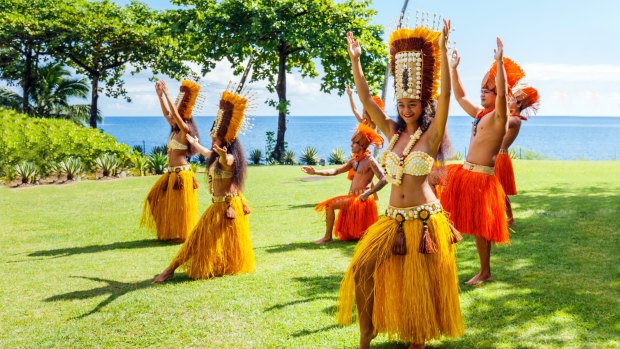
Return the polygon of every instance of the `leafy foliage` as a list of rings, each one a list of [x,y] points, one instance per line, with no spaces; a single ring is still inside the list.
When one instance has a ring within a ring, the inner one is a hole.
[[[14,166],[17,175],[21,178],[22,183],[26,184],[28,183],[35,184],[37,177],[37,169],[35,165],[31,162],[27,161],[24,161]]]
[[[284,152],[283,163],[287,165],[297,165],[298,163],[296,159],[296,155],[294,151],[290,150],[288,150]]]
[[[112,176],[116,176],[122,167],[117,158],[114,154],[106,153],[95,159],[96,167],[101,170],[104,177]]]
[[[12,166],[24,161],[31,161],[39,168],[47,167],[51,164],[60,162],[72,156],[79,158],[85,170],[95,169],[95,159],[106,153],[114,154],[118,158],[119,162],[124,163],[130,158],[131,150],[128,146],[117,142],[113,137],[98,130],[82,127],[66,120],[52,119],[31,118],[17,112],[0,109],[0,157],[7,165]]]
[[[158,152],[154,152],[148,157],[147,162],[147,166],[150,171],[155,174],[163,174],[168,165],[167,156],[164,154]]]
[[[344,151],[340,148],[335,148],[330,154],[328,158],[328,163],[331,164],[344,164],[346,161],[346,155]]]
[[[197,173],[200,167],[198,163],[190,163],[190,170],[195,173]]]
[[[302,153],[300,157],[300,161],[302,164],[311,165],[316,165],[318,164],[320,160],[319,158],[317,149],[313,147],[309,146],[302,150]]]
[[[139,176],[143,176],[145,175],[147,170],[148,170],[148,164],[147,157],[144,156],[140,154],[135,154],[134,152],[134,156],[130,159],[133,165],[135,170],[138,172]]]
[[[77,179],[82,172],[83,172],[83,168],[82,163],[78,157],[70,157],[60,162],[60,165],[66,174],[67,180],[72,180]]]
[[[167,152],[167,145],[165,144],[163,145],[153,147],[151,151],[151,155],[158,153],[161,154],[166,154]]]
[[[260,149],[254,149],[250,152],[249,156],[250,160],[254,165],[258,165],[261,163],[262,157],[262,153]]]

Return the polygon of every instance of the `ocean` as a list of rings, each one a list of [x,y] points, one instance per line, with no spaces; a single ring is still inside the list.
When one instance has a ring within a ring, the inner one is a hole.
[[[606,117],[581,117],[541,116],[532,118],[522,124],[520,134],[512,147],[524,156],[529,152],[535,152],[549,159],[568,160],[617,160],[620,156],[620,118]],[[348,153],[352,133],[356,126],[356,119],[352,116],[317,117],[309,116],[289,116],[287,122],[286,141],[288,150],[292,150],[299,156],[303,148],[310,146],[317,148],[320,158],[327,159],[331,151],[338,147]],[[163,117],[106,117],[98,127],[113,136],[120,142],[133,146],[142,145],[148,153],[153,147],[164,145],[167,141],[170,129]],[[259,149],[265,153],[266,131],[277,131],[277,116],[252,117],[251,122],[253,126],[249,133],[238,136],[248,154],[253,149]],[[449,116],[448,131],[452,144],[453,151],[465,155],[469,141],[472,119],[467,116]],[[196,117],[203,145],[210,145],[209,133],[214,117]]]

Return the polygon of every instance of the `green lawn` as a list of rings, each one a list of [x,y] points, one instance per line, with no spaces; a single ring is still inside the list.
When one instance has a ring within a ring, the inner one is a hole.
[[[135,347],[274,348],[356,348],[358,333],[357,326],[337,327],[334,314],[339,283],[351,256],[355,244],[338,242],[320,247],[311,242],[323,235],[324,222],[313,210],[314,204],[330,196],[345,193],[349,184],[344,176],[313,181],[301,181],[305,176],[298,167],[250,167],[246,195],[252,204],[251,227],[257,262],[256,273],[191,282],[182,272],[165,285],[151,286],[150,281],[169,263],[179,246],[159,242],[138,226],[143,199],[156,176],[109,181],[88,181],[65,185],[51,185],[16,189],[0,188],[0,348]],[[429,343],[429,348],[599,348],[620,347],[620,162],[517,161],[515,165],[520,195],[513,199],[517,226],[511,238],[512,245],[493,249],[492,263],[495,281],[475,288],[462,285],[460,294],[466,329],[463,338]],[[478,262],[472,238],[466,237],[459,247],[457,259],[461,284],[477,271]],[[374,348],[407,348],[405,344],[390,342],[381,334],[374,342]],[[209,201],[204,174],[200,174],[200,204],[202,213]],[[386,207],[389,188],[380,193],[380,206]]]

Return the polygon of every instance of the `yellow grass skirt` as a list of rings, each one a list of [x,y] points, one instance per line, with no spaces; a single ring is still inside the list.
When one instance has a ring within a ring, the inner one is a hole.
[[[179,266],[186,271],[188,276],[193,279],[204,279],[218,276],[250,272],[255,269],[255,258],[250,237],[248,216],[244,215],[242,197],[235,195],[230,203],[235,213],[235,219],[227,219],[226,212],[229,204],[225,202],[213,203],[205,212],[171,263],[171,267]]]
[[[418,251],[423,232],[423,225],[420,219],[406,220],[403,226],[408,251],[406,255],[394,255],[391,250],[399,227],[395,219],[383,216],[369,228],[358,244],[350,265],[341,284],[338,311],[338,323],[345,325],[351,324],[355,293],[355,278],[363,279],[372,278],[374,282],[373,292],[366,297],[374,297],[373,305],[372,320],[376,332],[387,333],[390,339],[395,339],[406,342],[422,343],[442,336],[457,337],[463,335],[463,325],[458,292],[458,282],[452,231],[444,213],[431,214],[427,222],[431,236],[437,246],[437,253],[423,254]],[[363,270],[366,263],[372,262],[376,258],[373,275],[355,275]]]
[[[189,170],[184,170],[177,172],[174,171],[165,173],[158,179],[149,192],[144,203],[141,221],[141,226],[146,227],[156,232],[158,240],[166,241],[175,240],[184,240],[196,224],[198,212],[198,199],[196,189],[199,187],[195,181],[193,171]]]

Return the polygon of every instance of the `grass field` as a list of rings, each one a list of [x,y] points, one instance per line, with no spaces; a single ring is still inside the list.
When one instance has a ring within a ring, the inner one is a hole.
[[[347,191],[348,183],[344,175],[321,180],[308,180],[298,167],[251,167],[245,193],[253,208],[250,222],[258,269],[254,273],[192,282],[181,271],[168,283],[152,287],[151,280],[168,264],[180,245],[161,243],[138,226],[143,199],[156,177],[133,178],[13,189],[0,188],[0,348],[121,348],[125,347],[200,348],[356,348],[358,326],[338,327],[334,316],[338,286],[356,245],[339,241],[323,247],[311,243],[323,235],[324,222],[312,209],[316,202]],[[517,161],[515,165],[520,195],[513,200],[517,225],[511,237],[512,245],[493,248],[492,264],[495,281],[476,288],[461,284],[477,272],[478,262],[472,238],[467,237],[459,246],[457,259],[466,332],[462,338],[429,343],[428,348],[620,348],[620,162]],[[373,342],[375,348],[406,348],[407,344],[390,342],[382,334]],[[201,213],[209,202],[204,175],[199,175]],[[380,193],[380,207],[386,207],[389,188]]]

